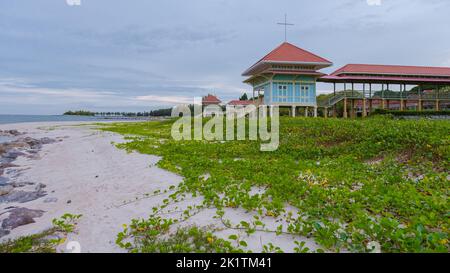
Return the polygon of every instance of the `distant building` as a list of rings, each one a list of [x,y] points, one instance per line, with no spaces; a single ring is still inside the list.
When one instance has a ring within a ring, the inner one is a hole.
[[[234,106],[244,106],[251,105],[255,104],[255,102],[251,100],[233,100],[229,102],[228,101],[227,105]]]
[[[316,87],[316,80],[325,75],[317,70],[332,66],[331,62],[310,52],[309,52],[287,42],[284,42],[244,72],[242,75],[248,77],[244,82],[250,84],[253,88],[253,97],[264,94],[264,104],[269,106],[292,107],[291,114],[295,115],[298,107],[304,107],[307,113],[308,107],[314,108],[314,115],[317,116]]]
[[[203,97],[202,100],[202,104],[203,106],[214,105],[219,105],[223,102],[222,101],[218,99],[215,95],[208,94],[208,95]]]
[[[215,105],[220,106],[222,102],[222,101],[215,96],[216,95],[209,94],[208,95],[203,97],[202,100],[203,112],[203,116],[205,117],[209,117],[213,116],[214,113],[209,109],[208,110],[207,106]]]

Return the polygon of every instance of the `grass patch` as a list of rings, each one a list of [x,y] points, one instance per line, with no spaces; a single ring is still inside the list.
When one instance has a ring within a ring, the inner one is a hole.
[[[287,204],[298,208],[300,215],[291,215],[292,220],[289,225],[281,226],[278,230],[297,235],[310,236],[327,251],[339,251],[344,249],[354,252],[368,252],[373,242],[379,243],[382,252],[448,252],[449,222],[449,207],[448,203],[450,148],[450,121],[409,120],[395,120],[384,117],[351,120],[331,119],[280,118],[280,148],[273,152],[260,152],[260,143],[252,141],[208,142],[204,141],[173,141],[170,136],[172,121],[106,124],[101,129],[126,135],[129,142],[117,146],[131,151],[162,156],[159,166],[182,175],[184,180],[175,193],[162,207],[188,193],[204,196],[204,207],[216,207],[219,218],[226,207],[240,207],[250,211],[258,212],[260,218],[241,225],[250,232],[254,231],[264,217],[276,217],[282,215]],[[143,238],[150,231],[128,228],[123,237]],[[132,251],[144,251],[146,246],[135,242],[126,246]],[[266,188],[264,193],[254,195],[250,194],[252,187]],[[408,155],[407,159],[398,160],[406,151]],[[368,164],[372,159],[377,159],[377,164]],[[207,179],[202,178],[205,173],[210,174]],[[155,220],[153,214],[147,221]]]
[[[52,219],[53,227],[41,233],[22,237],[12,240],[8,240],[0,244],[0,253],[56,253],[57,246],[65,242],[67,234],[74,232],[77,222],[83,215],[75,215],[67,213],[59,218]]]
[[[57,243],[51,240],[45,239],[49,236],[53,235],[56,231],[56,229],[50,229],[38,234],[27,236],[22,237],[15,240],[9,240],[1,244],[0,245],[0,253],[52,253],[56,252],[55,250]]]

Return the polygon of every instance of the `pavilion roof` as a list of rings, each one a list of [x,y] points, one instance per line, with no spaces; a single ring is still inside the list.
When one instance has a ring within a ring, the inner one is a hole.
[[[208,104],[217,104],[221,103],[221,99],[220,101],[216,96],[209,94],[208,95],[203,97],[202,99],[202,103],[205,104],[205,103]]]
[[[441,67],[419,66],[410,66],[388,65],[382,65],[360,64],[349,64],[341,68],[331,74],[336,76],[342,74],[378,74],[401,75],[426,76],[443,76],[450,77],[450,67]]]
[[[308,51],[300,48],[294,45],[287,42],[284,42],[261,59],[248,69],[241,75],[245,76],[249,76],[253,75],[259,71],[258,67],[259,68],[263,67],[268,64],[272,63],[279,64],[284,64],[313,65],[318,66],[322,68],[332,65],[332,62],[328,61],[328,60]]]
[[[250,100],[233,100],[229,102],[228,105],[236,106],[241,105],[245,106],[248,105],[254,104],[254,101]]]
[[[378,82],[407,83],[415,84],[422,83],[450,84],[450,67],[438,67],[416,66],[381,65],[359,64],[349,64],[337,70],[328,76],[325,76],[319,79],[319,81],[330,82]]]

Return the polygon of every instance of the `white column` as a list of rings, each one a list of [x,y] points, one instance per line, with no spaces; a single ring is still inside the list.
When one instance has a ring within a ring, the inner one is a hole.
[[[263,117],[267,117],[267,109],[265,105],[262,105],[257,108],[259,108],[260,116]]]
[[[308,107],[305,107],[305,117],[308,117]]]
[[[296,106],[292,106],[292,117],[295,117],[296,115]]]
[[[273,107],[271,104],[269,107],[269,116],[272,117],[273,117]]]
[[[317,117],[318,115],[318,107],[316,107],[318,106],[314,107],[314,117]]]

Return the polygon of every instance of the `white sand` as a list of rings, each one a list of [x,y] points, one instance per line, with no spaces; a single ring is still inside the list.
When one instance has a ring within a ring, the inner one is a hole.
[[[63,122],[55,123],[47,122],[45,123],[28,123],[0,125],[0,130],[16,129],[34,138],[50,137],[62,139],[61,142],[45,145],[39,154],[39,160],[20,157],[13,163],[19,165],[20,174],[12,181],[42,183],[46,185],[47,196],[24,204],[12,203],[0,204],[0,213],[4,212],[5,208],[13,206],[44,210],[45,214],[41,217],[35,219],[36,223],[25,225],[12,230],[11,234],[0,239],[1,241],[25,235],[34,234],[50,228],[52,219],[57,218],[66,213],[83,214],[77,226],[77,233],[69,235],[69,241],[79,241],[82,252],[124,252],[115,243],[117,233],[121,231],[123,224],[128,224],[134,218],[147,218],[153,207],[160,204],[167,195],[144,198],[146,194],[151,194],[155,191],[168,189],[172,185],[177,185],[182,181],[182,177],[154,166],[160,158],[154,156],[135,153],[128,154],[124,151],[116,148],[111,142],[123,142],[122,136],[96,130],[91,126],[74,126],[81,122]],[[308,239],[286,235],[277,236],[272,233],[258,232],[247,238],[240,231],[225,229],[217,234],[226,238],[231,234],[241,233],[249,245],[249,249],[258,252],[262,251],[262,245],[271,242],[289,252],[295,247],[294,240],[307,242],[309,248],[314,249],[318,246]],[[187,220],[183,225],[191,225],[224,227],[219,219],[213,218],[215,210],[207,209]],[[252,220],[252,215],[242,210],[229,210],[225,213],[226,218],[237,224],[242,220],[248,221]],[[202,203],[200,198],[186,200],[178,204],[173,205],[172,209],[176,206],[178,212],[189,205]],[[267,222],[267,227],[276,228],[280,223],[270,218]],[[45,198],[58,198],[56,203],[44,203]],[[180,214],[167,214],[167,217],[176,217]],[[66,246],[62,246],[60,251],[64,251]],[[35,186],[29,186],[30,191]],[[133,201],[126,205],[122,204]]]

